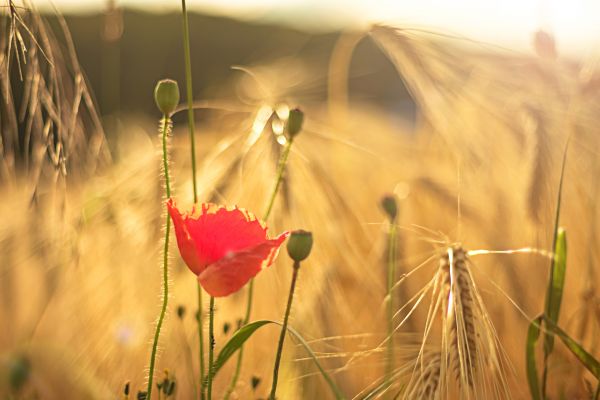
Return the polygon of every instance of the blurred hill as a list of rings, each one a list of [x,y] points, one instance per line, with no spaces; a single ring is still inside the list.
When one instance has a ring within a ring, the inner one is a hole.
[[[167,76],[184,82],[181,15],[177,13],[159,14],[127,9],[113,14],[79,15],[65,15],[80,61],[97,96],[102,115],[110,114],[119,108],[123,114],[155,113],[151,92],[156,81]],[[324,101],[326,94],[328,61],[340,32],[318,33],[297,30],[282,26],[259,24],[193,13],[189,14],[195,99],[215,98],[240,72],[230,69],[235,65],[252,66],[259,63],[263,65],[285,58],[308,64],[316,76],[303,89],[301,85],[296,94],[309,96],[312,101]],[[414,105],[392,65],[370,39],[364,39],[356,50],[350,72],[352,93],[360,93],[361,98],[370,98],[374,102],[410,117],[414,111]]]

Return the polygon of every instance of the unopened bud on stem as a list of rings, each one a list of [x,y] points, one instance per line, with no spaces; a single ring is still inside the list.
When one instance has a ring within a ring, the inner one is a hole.
[[[287,243],[287,250],[290,257],[297,263],[306,259],[309,255],[311,251],[313,243],[313,238],[312,233],[307,231],[301,230],[292,231]]]
[[[180,97],[179,88],[177,82],[173,80],[169,79],[165,79],[158,82],[155,88],[154,93],[155,101],[160,111],[166,116],[170,116],[174,112],[176,108],[179,103]]]
[[[395,221],[398,211],[396,198],[393,194],[389,194],[384,196],[381,200],[381,206],[384,211],[388,217],[391,222]]]
[[[289,111],[289,115],[288,117],[286,129],[288,134],[290,138],[294,138],[301,131],[303,124],[304,114],[298,107]]]

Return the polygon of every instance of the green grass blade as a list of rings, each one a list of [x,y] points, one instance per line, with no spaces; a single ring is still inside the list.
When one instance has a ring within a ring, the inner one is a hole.
[[[558,326],[546,318],[546,327],[555,333],[565,345],[585,367],[589,371],[600,381],[600,362],[597,360],[580,345]]]
[[[313,361],[319,370],[321,374],[328,384],[330,388],[334,394],[337,400],[345,399],[345,397],[340,390],[320,364],[316,356],[312,350],[310,346],[299,333],[292,328],[288,326],[288,332],[292,334],[302,345],[313,360]],[[280,325],[279,323],[276,324]]]
[[[546,318],[557,325],[559,316],[565,280],[566,267],[567,247],[566,231],[562,228],[558,228],[556,236],[556,241],[554,245],[554,256],[551,269],[546,299],[545,312]],[[544,340],[544,350],[548,355],[553,351],[554,339],[551,332],[546,332]]]
[[[272,321],[263,320],[250,323],[240,328],[228,341],[223,347],[219,353],[214,364],[213,373],[215,376],[221,368],[242,345],[261,327],[270,323]]]
[[[527,377],[532,399],[535,400],[540,400],[542,399],[535,355],[535,348],[540,335],[540,325],[542,318],[541,316],[531,322],[528,329],[526,347],[526,359]]]
[[[545,301],[545,309],[546,317],[553,308],[559,310],[560,308],[560,299],[557,303],[556,294],[553,290],[555,268],[557,263],[557,246],[559,242],[559,235],[562,230],[559,227],[560,216],[562,201],[562,191],[564,180],[568,153],[570,141],[570,136],[569,134],[563,152],[558,189],[554,226],[553,243],[553,257],[550,270],[549,283]],[[550,353],[552,352],[554,340],[553,336],[546,331],[544,338],[544,355],[543,364],[542,387],[542,398],[546,398],[546,390],[548,374],[548,362]],[[564,251],[566,256],[566,236],[564,237],[565,243]],[[561,284],[560,296],[562,299],[562,286]],[[558,320],[558,311],[556,311],[556,320]],[[564,275],[562,284],[564,285]]]
[[[214,376],[223,366],[244,344],[257,330],[266,325],[272,324],[281,326],[281,323],[269,320],[260,320],[248,324],[239,329],[229,340],[223,347],[219,353],[215,361],[213,371]],[[310,346],[298,332],[289,326],[287,330],[304,348],[312,359],[317,368],[335,396],[336,400],[344,400],[345,396],[333,381],[327,372],[324,370]]]

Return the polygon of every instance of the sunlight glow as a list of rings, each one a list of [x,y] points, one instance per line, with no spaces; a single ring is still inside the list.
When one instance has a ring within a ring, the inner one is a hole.
[[[232,0],[225,2],[214,0],[187,0],[189,9],[247,20],[258,20],[310,29],[327,30],[353,26],[367,26],[372,23],[379,22],[416,27],[447,32],[497,44],[524,49],[531,48],[531,35],[540,28],[554,33],[560,51],[569,54],[589,52],[600,45],[600,2],[589,0],[506,0],[501,2],[489,0],[461,0],[451,1],[429,0],[402,2],[395,0],[381,0],[376,3],[366,0],[333,0],[326,2],[311,0]],[[107,5],[107,0],[35,0],[34,4],[45,9],[55,3],[62,11],[95,11],[103,9]],[[144,10],[161,11],[173,11],[179,7],[179,2],[166,2],[162,0],[116,0],[119,5],[137,7]]]

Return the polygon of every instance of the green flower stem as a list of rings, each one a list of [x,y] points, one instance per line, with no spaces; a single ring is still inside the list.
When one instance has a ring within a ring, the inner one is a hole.
[[[287,141],[279,160],[275,184],[269,200],[268,205],[262,220],[266,222],[270,215],[278,192],[281,184],[293,142],[293,137]],[[244,346],[239,349],[234,373],[228,389],[224,397],[224,400],[228,400],[234,389],[240,377]],[[246,325],[250,319],[253,301],[253,292],[254,278],[249,283],[246,312],[242,322],[242,326]]]
[[[212,400],[212,384],[214,372],[214,349],[215,345],[214,330],[214,297],[210,296],[209,315],[209,363],[208,367],[209,369],[208,373],[207,394],[207,399]]]
[[[289,138],[286,144],[280,158],[276,178],[276,182],[269,201],[267,208],[262,220],[266,222],[269,217],[273,207],[275,199],[282,181],[285,169],[289,156],[290,151],[292,147],[293,142],[293,138]]]
[[[397,244],[396,235],[396,226],[393,220],[390,223],[388,235],[388,266],[387,289],[387,324],[388,332],[387,355],[385,377],[386,386],[390,386],[393,368],[394,352],[394,342],[393,338],[394,328],[393,317],[394,319],[393,289],[396,273],[396,248]]]
[[[163,255],[163,293],[162,306],[159,318],[156,327],[153,343],[150,362],[147,390],[147,400],[151,399],[153,384],[153,380],[157,349],[160,333],[165,316],[168,303],[169,288],[168,287],[168,251],[171,223],[170,217],[167,212],[166,219],[166,225]],[[169,172],[168,167],[168,155],[167,151],[168,137],[170,131],[171,119],[166,115],[164,115],[161,123],[163,158],[163,166],[165,181],[165,188],[167,199],[171,196]]]
[[[184,51],[185,74],[186,82],[186,91],[188,114],[188,123],[191,152],[192,178],[193,188],[193,199],[195,205],[198,201],[197,189],[196,168],[195,141],[195,126],[193,106],[193,91],[191,62],[188,15],[185,0],[182,0],[183,31]],[[203,305],[202,300],[202,289],[198,282],[197,287],[198,313],[198,328],[199,350],[200,386],[200,399],[204,400],[205,394],[203,377],[205,368],[204,363],[204,344],[202,320],[202,309]]]
[[[198,303],[197,328],[198,332],[199,348],[200,389],[200,399],[203,400],[205,399],[205,383],[203,378],[205,369],[204,354],[204,345],[203,322],[203,314],[202,309],[203,305],[202,298],[202,289],[199,283],[197,283],[197,297]]]
[[[186,92],[188,111],[188,124],[190,140],[191,150],[192,176],[193,186],[193,198],[195,204],[198,200],[197,189],[196,168],[195,147],[195,126],[193,104],[193,87],[192,80],[191,59],[190,50],[189,27],[186,4],[185,0],[182,0],[183,28],[184,51],[185,59],[185,70]]]
[[[293,272],[291,284],[282,329],[280,334],[278,346],[273,373],[272,388],[269,396],[269,400],[275,400],[276,390],[277,386],[279,369],[281,358],[283,346],[285,338],[287,331],[287,326],[295,289],[298,274],[300,266],[299,262],[295,261],[293,265]]]

